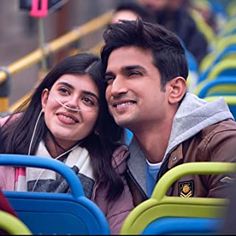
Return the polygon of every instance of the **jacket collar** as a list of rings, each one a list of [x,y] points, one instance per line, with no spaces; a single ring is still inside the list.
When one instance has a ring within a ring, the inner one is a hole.
[[[168,169],[170,169],[179,163],[183,158],[183,145],[181,144],[179,145],[178,145],[176,149],[172,151],[168,159]]]
[[[146,187],[146,158],[135,139],[133,138],[131,143],[129,147],[130,151],[130,157],[128,160],[127,164],[130,171],[132,175],[144,192],[147,194]],[[168,169],[169,169],[175,166],[180,162],[182,161],[183,157],[183,146],[184,145],[180,144],[170,153],[168,160]],[[164,170],[165,173],[168,170]]]
[[[129,170],[134,178],[138,184],[146,194],[147,196],[146,185],[146,158],[144,154],[140,148],[135,138],[133,138],[130,145],[129,146],[130,154],[130,158],[129,158],[127,163]]]

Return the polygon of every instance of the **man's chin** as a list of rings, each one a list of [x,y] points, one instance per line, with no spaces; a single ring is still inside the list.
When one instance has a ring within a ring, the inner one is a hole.
[[[131,123],[132,125],[132,121],[131,121],[127,119],[115,119],[116,124],[124,128],[128,128],[130,125]]]

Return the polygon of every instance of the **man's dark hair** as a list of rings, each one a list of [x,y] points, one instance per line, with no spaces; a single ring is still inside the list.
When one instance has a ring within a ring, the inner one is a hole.
[[[187,61],[185,55],[185,51],[178,37],[173,33],[161,26],[157,24],[148,23],[139,19],[135,21],[122,21],[122,23],[115,23],[108,26],[103,35],[105,43],[101,53],[102,63],[105,71],[107,67],[108,59],[113,50],[117,49],[121,47],[127,47],[132,46],[142,48],[151,51],[153,56],[153,63],[158,69],[161,75],[161,82],[162,86],[172,79],[178,76],[182,76],[183,78],[187,79],[188,75],[188,68]]]

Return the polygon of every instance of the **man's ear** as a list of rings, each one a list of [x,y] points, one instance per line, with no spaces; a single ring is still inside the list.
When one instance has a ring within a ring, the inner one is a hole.
[[[46,106],[49,94],[49,90],[48,89],[44,89],[41,95],[41,103],[43,111],[45,107]]]
[[[176,77],[168,82],[168,89],[169,93],[168,100],[170,104],[175,104],[180,102],[184,96],[186,92],[187,88],[186,81],[183,77],[180,76]]]

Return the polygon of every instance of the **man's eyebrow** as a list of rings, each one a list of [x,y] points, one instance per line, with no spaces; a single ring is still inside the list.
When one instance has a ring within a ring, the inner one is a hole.
[[[123,73],[128,71],[131,70],[138,69],[144,71],[146,71],[145,68],[139,65],[127,65],[129,66],[125,66],[121,68],[121,70]],[[113,75],[114,73],[113,72],[108,70],[105,74],[106,75]]]
[[[121,69],[124,70],[129,70],[138,69],[145,70],[145,68],[139,65],[128,65],[130,66],[126,66]]]
[[[108,75],[113,75],[115,74],[111,71],[107,71],[106,73],[105,71],[105,76]]]
[[[138,70],[144,73],[146,72],[146,69],[143,67],[139,65],[130,65],[129,66],[125,66],[125,67],[121,69],[123,70],[121,70],[123,74],[125,74],[133,70]]]

